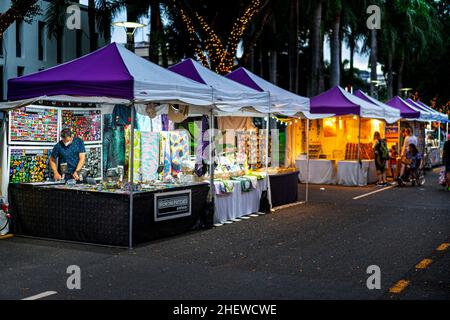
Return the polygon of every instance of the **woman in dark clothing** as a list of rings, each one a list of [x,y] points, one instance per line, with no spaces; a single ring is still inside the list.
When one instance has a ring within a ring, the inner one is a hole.
[[[386,175],[386,163],[389,157],[389,151],[386,144],[385,140],[381,139],[381,136],[379,132],[375,132],[374,135],[375,144],[374,145],[375,164],[377,172],[378,180],[377,186],[387,186]]]
[[[447,187],[450,192],[450,135],[448,135],[447,138],[447,140],[444,145],[443,150],[443,162],[445,167],[447,186]]]

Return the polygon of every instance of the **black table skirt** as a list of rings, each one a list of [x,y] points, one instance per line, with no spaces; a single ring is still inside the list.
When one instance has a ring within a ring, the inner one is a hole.
[[[129,232],[129,195],[49,188],[45,188],[24,184],[10,184],[9,188],[10,206],[12,217],[12,232],[21,235],[89,243],[118,246],[128,246]],[[154,196],[155,192],[136,193],[133,197],[133,245],[149,241],[157,238],[179,234],[191,230],[199,228],[212,218],[206,216],[206,201],[209,188],[208,183],[186,187],[175,188],[165,191],[175,191],[191,189],[192,195],[192,208],[190,216],[155,222],[154,215]]]
[[[269,175],[270,179],[270,189],[271,193],[272,205],[274,207],[280,206],[296,202],[298,201],[298,180],[299,171],[294,172],[279,174]]]

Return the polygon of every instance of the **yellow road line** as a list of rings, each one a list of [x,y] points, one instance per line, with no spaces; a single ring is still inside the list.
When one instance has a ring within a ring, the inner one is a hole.
[[[450,243],[442,243],[437,249],[437,251],[444,251],[450,247]]]
[[[428,267],[433,261],[432,259],[424,259],[418,263],[415,267],[417,269],[424,269]]]
[[[13,234],[5,234],[7,235],[0,236],[0,240],[11,238],[13,237]]]
[[[410,281],[406,280],[399,280],[394,286],[390,288],[389,292],[392,293],[400,293],[409,285]]]

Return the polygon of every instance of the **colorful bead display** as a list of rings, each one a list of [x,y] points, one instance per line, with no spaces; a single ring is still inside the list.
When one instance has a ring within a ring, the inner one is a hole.
[[[49,149],[34,150],[18,149],[11,150],[10,165],[10,183],[19,183],[42,182],[50,178],[50,172],[48,163],[51,150]]]
[[[11,111],[10,115],[11,127],[10,134],[12,143],[17,142],[43,142],[56,143],[58,140],[58,113],[56,109],[43,109],[28,107],[21,108]]]
[[[62,110],[62,128],[70,128],[76,137],[80,137],[83,141],[88,142],[101,142],[101,110],[82,110],[78,111],[70,110]]]

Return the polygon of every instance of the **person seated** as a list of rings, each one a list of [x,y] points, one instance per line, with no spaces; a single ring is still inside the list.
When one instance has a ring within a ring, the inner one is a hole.
[[[405,168],[404,173],[400,178],[399,184],[403,182],[408,181],[411,177],[411,175],[415,175],[420,166],[421,161],[422,157],[419,152],[415,144],[410,144],[408,147],[408,151],[407,151],[405,156],[402,160],[403,165],[404,163]]]

